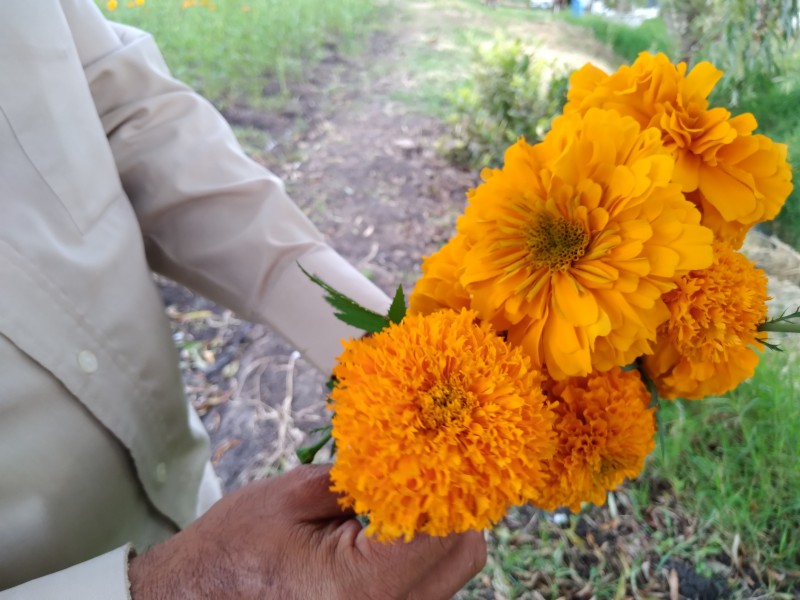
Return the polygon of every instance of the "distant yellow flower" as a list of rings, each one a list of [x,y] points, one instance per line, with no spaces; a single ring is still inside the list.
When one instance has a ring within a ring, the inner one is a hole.
[[[757,326],[767,319],[767,276],[742,254],[721,244],[715,244],[715,260],[711,267],[690,273],[679,279],[678,288],[666,294],[664,299],[671,313],[670,319],[661,326],[654,355],[645,357],[644,365],[662,397],[669,398],[701,399],[707,395],[723,394],[754,374],[766,334],[757,332]]]
[[[333,373],[339,382],[332,393],[333,437],[338,448],[332,470],[333,490],[346,494],[342,503],[371,518],[367,532],[382,540],[413,537],[417,532],[438,536],[485,527],[500,519],[509,507],[522,502],[542,486],[541,462],[553,454],[552,413],[546,407],[540,385],[542,378],[519,349],[512,349],[486,324],[477,324],[474,311],[439,311],[427,316],[409,315],[399,324],[369,337],[347,342]]]
[[[106,4],[107,9],[110,11],[115,11],[118,7],[118,1],[116,0],[108,0]]]
[[[707,62],[698,63],[688,74],[685,62],[674,66],[664,54],[652,55],[645,52],[630,67],[624,66],[610,76],[589,64],[572,74],[565,113],[584,112],[594,107],[610,109],[636,119],[642,127],[657,127],[661,132],[664,144],[674,155],[677,163],[674,178],[703,214],[702,223],[713,230],[716,237],[738,248],[748,229],[757,223],[775,218],[792,189],[790,167],[787,161],[787,146],[773,142],[763,135],[751,135],[757,124],[751,113],[734,117],[724,108],[709,108],[707,97],[723,73]]]
[[[135,0],[135,4],[138,6],[142,6],[145,4],[145,0]]]
[[[422,265],[422,274],[409,297],[409,312],[416,314],[428,314],[444,308],[459,310],[470,306],[469,293],[458,283],[458,274],[463,265],[466,252],[465,240],[462,236],[456,235],[438,251],[432,255],[424,258]]]
[[[482,171],[483,184],[471,192],[469,205],[458,223],[458,233],[466,239],[467,247],[460,283],[471,295],[472,308],[499,330],[507,330],[509,342],[523,346],[537,365],[545,365],[552,376],[559,379],[624,365],[649,350],[658,326],[669,316],[660,295],[676,286],[675,279],[689,270],[710,265],[712,232],[699,225],[700,214],[671,181],[674,162],[655,129],[643,131],[633,119],[598,109],[558,118],[543,142],[533,147],[521,140],[507,151],[503,169]]]
[[[616,488],[627,478],[635,478],[643,469],[645,457],[655,448],[655,409],[649,408],[650,396],[637,371],[622,372],[619,368],[603,373],[593,373],[587,377],[571,378],[546,386],[556,414],[555,428],[558,444],[555,456],[545,464],[548,481],[530,501],[549,511],[561,506],[568,506],[574,511],[580,510],[580,504],[587,501],[601,506],[606,500],[607,492]]]

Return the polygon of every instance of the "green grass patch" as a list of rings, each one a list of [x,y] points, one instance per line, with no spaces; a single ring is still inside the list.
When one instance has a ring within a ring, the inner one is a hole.
[[[641,51],[649,51],[653,53],[662,52],[673,57],[674,45],[667,31],[666,26],[662,18],[649,19],[637,27],[633,27],[613,21],[598,15],[587,15],[580,17],[565,14],[564,19],[571,23],[591,29],[596,39],[612,48],[615,53],[629,62],[633,62]]]
[[[393,20],[402,20],[402,26],[415,31],[409,50],[408,59],[397,76],[414,83],[405,90],[393,93],[392,97],[423,113],[443,118],[452,111],[452,96],[469,81],[470,68],[475,47],[482,43],[489,43],[499,35],[511,40],[525,35],[526,23],[551,19],[551,14],[528,9],[527,2],[507,0],[492,9],[480,0],[438,0],[435,4],[424,0],[408,0],[392,14]],[[527,40],[534,45],[536,40]]]
[[[638,502],[645,504],[653,485],[669,480],[682,504],[696,513],[701,522],[707,522],[725,541],[729,549],[738,533],[747,557],[776,568],[795,568],[800,555],[800,387],[793,369],[797,366],[798,351],[794,350],[781,353],[769,351],[763,358],[755,376],[724,397],[709,398],[699,402],[662,402],[661,422],[664,432],[664,446],[655,451],[643,476],[632,488],[645,493]]]
[[[175,76],[189,84],[220,106],[243,102],[256,105],[265,91],[287,93],[289,81],[300,78],[329,53],[355,50],[368,32],[377,7],[374,0],[337,0],[333,3],[316,0],[293,0],[289,2],[270,0],[149,0],[141,4],[120,2],[116,10],[110,11],[106,2],[96,1],[109,18],[143,29],[153,34]]]

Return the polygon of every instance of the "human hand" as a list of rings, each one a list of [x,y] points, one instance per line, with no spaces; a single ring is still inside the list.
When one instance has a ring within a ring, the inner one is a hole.
[[[442,538],[419,535],[410,542],[380,543],[366,536],[352,513],[343,512],[330,488],[329,466],[311,465],[297,468],[282,476],[251,484],[223,498],[188,528],[130,561],[129,575],[133,600],[147,600],[179,598],[317,600],[436,600],[449,598],[483,567],[486,559],[486,548],[482,533],[474,531]]]

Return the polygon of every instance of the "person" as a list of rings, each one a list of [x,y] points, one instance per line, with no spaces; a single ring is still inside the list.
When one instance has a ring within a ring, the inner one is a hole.
[[[210,464],[208,440],[199,419],[185,400],[170,331],[150,270],[161,273],[286,336],[314,365],[329,373],[342,339],[356,333],[334,319],[319,290],[302,275],[298,263],[374,310],[386,310],[388,299],[332,249],[284,192],[280,180],[244,155],[228,126],[208,102],[172,78],[150,35],[106,20],[92,0],[6,0],[0,6],[0,279],[0,565],[0,598],[143,600],[154,598],[447,598],[479,570],[486,559],[481,532],[382,545],[365,536],[357,520],[339,508],[325,466],[308,466],[245,487],[223,498]]]

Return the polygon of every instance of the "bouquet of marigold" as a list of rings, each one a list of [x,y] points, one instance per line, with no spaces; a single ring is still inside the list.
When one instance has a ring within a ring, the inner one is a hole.
[[[655,414],[658,397],[696,399],[727,392],[754,373],[769,330],[792,329],[798,313],[767,320],[767,277],[738,251],[749,228],[776,216],[792,189],[786,146],[754,133],[755,118],[709,107],[707,97],[722,74],[709,63],[673,65],[665,56],[645,54],[610,76],[589,64],[572,75],[566,108],[542,142],[532,146],[522,139],[508,149],[502,169],[484,169],[452,238],[435,254],[426,258],[407,310],[400,289],[387,316],[370,313],[321,283],[342,318],[372,334],[346,343],[334,373],[330,403],[336,458],[331,474],[343,504],[370,518],[368,531],[382,539],[409,538],[419,532],[441,535],[486,527],[499,520],[511,506],[529,502],[546,509],[604,503],[608,491],[638,475],[655,444]]]

